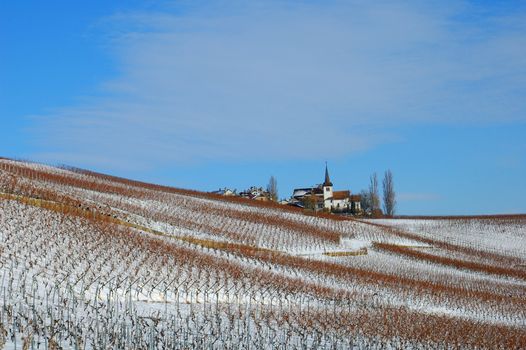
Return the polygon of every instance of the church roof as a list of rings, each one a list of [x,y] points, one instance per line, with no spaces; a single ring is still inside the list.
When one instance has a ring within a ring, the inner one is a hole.
[[[333,186],[332,182],[330,180],[327,164],[326,163],[325,176],[325,180],[323,184],[323,186]]]
[[[338,200],[342,200],[346,199],[350,197],[350,191],[346,190],[342,191],[334,191],[333,194],[333,199]]]

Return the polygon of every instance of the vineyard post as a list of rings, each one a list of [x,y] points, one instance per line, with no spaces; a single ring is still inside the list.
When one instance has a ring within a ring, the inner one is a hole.
[[[251,312],[252,308],[252,294],[254,286],[254,284],[249,284],[248,290],[248,305],[245,301],[245,303],[247,306],[246,316],[247,334],[247,349],[250,349],[250,342],[251,338],[250,323],[251,322],[250,317]]]
[[[265,303],[265,295],[268,291],[270,298],[270,290],[271,286],[269,285],[264,289],[262,293],[261,308],[261,313],[263,313],[263,308],[264,308],[266,304]]]
[[[209,289],[216,295],[216,306],[217,304],[218,299],[217,296],[218,290],[213,288],[219,284],[219,281],[216,280],[210,287]],[[212,312],[212,306],[210,305],[210,312]],[[208,291],[207,294],[205,298],[208,298]],[[212,303],[208,303],[210,304]],[[217,307],[216,308],[217,310]]]
[[[164,315],[164,319],[167,320],[167,316],[168,300],[168,290],[169,286],[167,285],[166,284],[164,291],[165,306]]]
[[[4,312],[6,305],[5,287],[2,284],[2,289],[3,301],[2,308],[1,313],[2,311],[1,320],[2,324],[5,324],[4,316]]]
[[[213,291],[216,297],[216,314],[218,310],[219,296],[219,292],[223,287],[223,285],[220,285],[218,280],[216,280],[216,282],[210,287],[213,288],[219,285],[220,287],[216,289],[213,289]]]
[[[231,307],[230,296],[231,290],[235,288],[235,284],[232,284],[230,288],[226,289],[227,302],[228,308],[228,312],[231,313]]]

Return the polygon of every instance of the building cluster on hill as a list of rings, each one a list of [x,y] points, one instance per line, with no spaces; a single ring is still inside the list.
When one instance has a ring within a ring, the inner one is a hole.
[[[267,191],[261,187],[251,186],[250,188],[242,191],[238,193],[236,189],[232,190],[226,187],[212,192],[212,193],[225,196],[235,196],[254,200],[263,201],[271,201],[271,194]]]
[[[358,215],[362,213],[361,204],[361,195],[352,195],[350,190],[346,190],[334,191],[332,182],[331,182],[327,166],[326,165],[325,174],[325,179],[323,183],[311,187],[294,189],[291,199],[289,203],[291,205],[314,210],[324,210],[336,213],[348,213]]]
[[[361,201],[361,195],[353,195],[350,190],[345,190],[335,191],[331,182],[327,166],[325,167],[325,179],[323,183],[309,187],[294,189],[290,199],[278,201],[281,204],[294,206],[317,211],[328,211],[334,213],[346,213],[356,215],[362,214]],[[262,201],[270,201],[272,197],[271,193],[261,187],[252,186],[248,189],[240,192],[227,188],[220,189],[211,193],[227,196],[234,196]]]
[[[271,200],[271,196],[270,192],[269,192],[260,187],[253,186],[248,189],[239,193],[239,196],[245,198],[262,201],[269,201]]]

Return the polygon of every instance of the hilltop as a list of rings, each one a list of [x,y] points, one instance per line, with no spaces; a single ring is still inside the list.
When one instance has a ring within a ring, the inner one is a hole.
[[[361,220],[328,215],[306,215],[302,209],[145,183],[79,169],[0,159],[0,304],[0,344],[8,348],[23,347],[83,349],[274,348],[526,348],[526,216],[522,216]]]

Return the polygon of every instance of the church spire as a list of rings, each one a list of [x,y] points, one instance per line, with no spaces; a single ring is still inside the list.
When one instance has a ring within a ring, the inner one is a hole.
[[[326,163],[325,176],[325,180],[323,186],[333,186],[332,182],[330,180],[327,164],[327,161]]]

